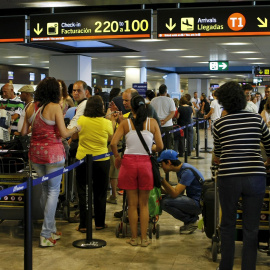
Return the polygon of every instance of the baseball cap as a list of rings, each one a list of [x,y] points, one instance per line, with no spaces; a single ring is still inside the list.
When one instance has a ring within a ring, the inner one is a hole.
[[[33,87],[30,85],[26,85],[22,87],[18,90],[18,92],[22,92],[33,93],[35,91]]]
[[[167,150],[162,151],[160,156],[157,159],[158,162],[160,162],[164,160],[178,160],[178,153],[175,151],[171,149],[167,149]]]

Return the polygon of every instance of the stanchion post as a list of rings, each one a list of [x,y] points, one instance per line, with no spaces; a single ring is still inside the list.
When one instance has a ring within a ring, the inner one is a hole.
[[[168,149],[169,143],[170,138],[171,140],[170,136],[171,136],[168,130],[166,131],[165,132],[165,136],[164,143],[165,141],[164,149]],[[169,173],[165,173],[165,178],[168,183],[169,181]]]
[[[86,187],[86,225],[87,231],[86,236],[86,240],[91,241],[92,239],[92,196],[92,172],[93,160],[92,155],[86,155],[86,180],[87,178]]]
[[[86,155],[85,161],[86,163],[86,175],[87,179],[86,188],[86,227],[87,231],[86,235],[86,239],[78,240],[77,240],[73,242],[73,246],[79,248],[93,249],[103,247],[107,245],[106,241],[98,239],[93,239],[92,236],[92,173],[93,159],[92,155]]]
[[[25,196],[24,215],[25,224],[24,231],[24,269],[27,270],[32,270],[32,177],[28,177],[27,182],[27,188],[25,192]]]
[[[200,142],[199,135],[199,120],[197,116],[196,121],[196,138],[197,136],[196,141],[196,155],[195,157],[191,157],[191,159],[204,159],[204,158],[199,156],[199,146]]]
[[[188,157],[188,145],[187,141],[188,135],[188,126],[186,126],[184,130],[184,152],[185,150],[184,155],[185,163],[187,163]]]
[[[199,152],[207,153],[211,153],[212,152],[208,150],[212,149],[208,147],[208,139],[207,124],[207,120],[205,120],[204,125],[204,131],[205,137],[204,141],[205,139],[205,143],[204,150]]]

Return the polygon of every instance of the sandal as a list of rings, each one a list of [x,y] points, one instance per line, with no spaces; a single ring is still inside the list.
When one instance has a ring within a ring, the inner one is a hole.
[[[126,243],[130,244],[132,246],[137,246],[138,244],[138,239],[136,238],[132,238],[126,241]]]
[[[96,227],[96,230],[102,230],[109,227],[108,226],[106,223],[104,226],[100,227]]]
[[[53,240],[57,240],[61,239],[62,233],[60,232],[54,232],[56,233],[51,233],[51,237]]]
[[[78,231],[82,233],[86,233],[87,231],[87,229],[86,228],[82,228],[79,226],[75,229]]]
[[[141,247],[147,247],[151,242],[147,239],[142,239],[141,242]]]
[[[40,236],[40,247],[54,247],[56,243],[56,240],[55,240],[51,238],[48,239],[42,236]]]

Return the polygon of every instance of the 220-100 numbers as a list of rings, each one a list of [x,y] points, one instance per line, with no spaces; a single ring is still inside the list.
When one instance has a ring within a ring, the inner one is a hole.
[[[95,33],[110,32],[118,32],[119,30],[120,25],[121,25],[120,32],[130,32],[131,30],[134,32],[143,31],[147,31],[149,26],[149,25],[148,21],[144,19],[145,20],[138,21],[140,20],[134,20],[130,23],[129,19],[123,22],[113,21],[112,22],[108,21],[104,21],[103,23],[100,21],[95,22],[96,27],[97,26],[95,30]],[[102,31],[102,26],[104,26],[104,28]]]

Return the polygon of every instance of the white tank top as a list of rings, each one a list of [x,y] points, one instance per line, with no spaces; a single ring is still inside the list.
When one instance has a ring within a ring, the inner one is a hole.
[[[148,155],[146,151],[143,146],[141,141],[137,134],[136,130],[133,130],[130,122],[130,119],[128,119],[129,131],[125,136],[126,144],[126,148],[124,154],[143,155]],[[150,131],[150,120],[148,117],[146,120],[146,129],[142,131],[141,132],[142,135],[149,149],[149,150],[151,154],[151,150],[153,142],[153,135]]]

